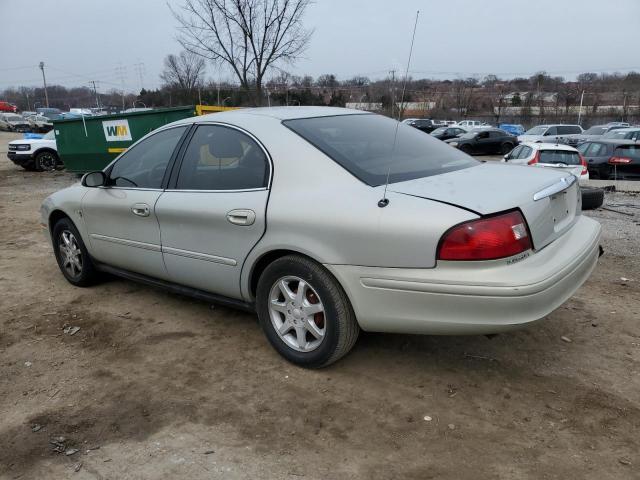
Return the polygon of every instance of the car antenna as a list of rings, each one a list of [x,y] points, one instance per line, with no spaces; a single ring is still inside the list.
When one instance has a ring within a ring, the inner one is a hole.
[[[402,113],[402,108],[405,94],[408,75],[412,54],[417,27],[419,14],[419,9],[416,13],[415,22],[412,37],[409,55],[405,72],[402,91],[400,106],[398,110],[398,119],[395,128],[393,142],[389,167],[387,172],[383,197],[378,203],[379,208],[383,208],[385,207],[390,203],[386,195],[389,182],[391,165],[392,165],[396,144],[398,130]]]

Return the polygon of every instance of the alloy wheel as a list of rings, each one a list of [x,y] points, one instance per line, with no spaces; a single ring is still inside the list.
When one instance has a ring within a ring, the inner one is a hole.
[[[53,154],[49,153],[44,153],[40,155],[39,160],[40,168],[44,171],[52,171],[56,169],[57,163],[56,159]]]
[[[270,291],[269,300],[269,313],[272,325],[280,338],[291,348],[300,352],[310,352],[316,349],[321,345],[326,333],[325,313],[323,304],[317,292],[304,279],[294,276],[287,276],[281,278],[274,283]]]
[[[65,230],[60,234],[59,245],[59,249],[62,266],[67,273],[71,278],[77,278],[81,275],[83,262],[82,256],[82,252],[76,239],[73,233],[69,230]]]

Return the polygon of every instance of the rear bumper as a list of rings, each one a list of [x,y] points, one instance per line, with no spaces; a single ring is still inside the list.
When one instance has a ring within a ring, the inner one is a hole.
[[[479,334],[496,333],[522,327],[543,318],[571,297],[590,275],[597,263],[599,252],[600,224],[589,218],[581,216],[571,230],[545,248],[520,260],[518,256],[507,259],[484,262],[440,262],[434,269],[402,269],[333,265],[326,265],[341,283],[350,299],[361,328],[366,331],[420,334]]]
[[[16,165],[23,166],[32,163],[33,159],[33,155],[31,154],[18,153],[11,151],[7,153],[7,157]]]

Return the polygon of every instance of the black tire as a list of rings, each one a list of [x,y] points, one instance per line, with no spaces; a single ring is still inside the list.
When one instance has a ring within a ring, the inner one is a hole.
[[[99,279],[99,273],[95,267],[83,241],[78,231],[72,221],[68,218],[62,218],[54,225],[52,234],[54,253],[60,269],[62,273],[69,283],[79,287],[85,287],[93,285]],[[63,234],[70,233],[77,246],[80,251],[81,259],[80,263],[81,267],[78,273],[73,276],[65,266],[65,261],[60,245],[64,242]]]
[[[514,147],[513,148],[513,144],[509,143],[503,143],[500,150],[500,154],[505,155],[512,151]]]
[[[297,365],[308,368],[320,368],[330,365],[348,353],[356,342],[360,329],[349,300],[344,291],[335,278],[321,265],[301,255],[289,255],[277,259],[264,270],[258,282],[256,299],[259,321],[271,345],[287,360]],[[321,342],[314,350],[307,352],[297,351],[286,343],[277,332],[271,319],[270,311],[270,295],[272,288],[281,278],[291,276],[301,278],[316,292],[324,308],[322,320],[325,331]]]
[[[602,206],[604,199],[604,190],[600,188],[594,187],[581,187],[582,203],[582,210],[591,210],[596,209]]]
[[[464,144],[459,147],[459,148],[461,151],[469,155],[471,155],[471,147],[465,144]]]
[[[34,161],[34,166],[35,170],[40,171],[53,171],[57,168],[59,164],[59,160],[58,155],[51,151],[45,151],[37,154]]]

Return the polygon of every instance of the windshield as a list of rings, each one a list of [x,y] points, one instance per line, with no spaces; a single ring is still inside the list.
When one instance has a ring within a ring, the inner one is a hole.
[[[534,127],[529,130],[525,132],[525,135],[543,135],[546,131],[549,128],[545,126],[536,126],[538,127]]]
[[[586,135],[602,135],[606,132],[607,128],[606,127],[602,127],[594,126],[595,127],[591,127],[582,133]]]
[[[54,130],[51,130],[43,136],[43,139],[50,140],[55,140],[55,135]]]
[[[576,165],[580,165],[581,163],[580,157],[578,152],[569,151],[551,150],[541,150],[540,153],[539,163],[546,164],[557,164]]]
[[[10,115],[6,117],[6,120],[12,122],[24,121],[23,117],[22,117],[18,115]]]
[[[475,166],[478,162],[456,149],[412,127],[404,125],[384,116],[371,114],[353,114],[325,117],[287,120],[282,123],[309,142],[367,185],[376,186],[385,184],[388,173],[390,183],[431,176]],[[393,148],[396,129],[395,150]]]

